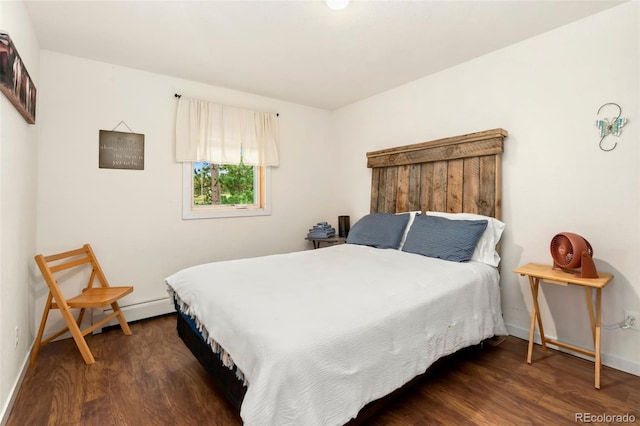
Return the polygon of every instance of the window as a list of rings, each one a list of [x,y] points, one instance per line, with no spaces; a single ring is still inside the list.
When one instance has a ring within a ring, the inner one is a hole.
[[[279,166],[278,143],[278,114],[247,110],[180,96],[176,116],[176,161],[183,163],[183,219],[270,215],[271,211],[269,194],[270,186],[270,168]]]
[[[269,168],[258,166],[219,164],[213,164],[205,162],[183,163],[183,219],[193,219],[246,216],[270,215],[270,205],[267,201],[267,190],[269,179]]]

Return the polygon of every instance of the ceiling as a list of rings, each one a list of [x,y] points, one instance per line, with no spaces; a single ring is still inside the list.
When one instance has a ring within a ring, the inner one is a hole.
[[[26,5],[34,26],[41,48],[90,59],[229,88],[325,109],[332,110],[480,56],[617,5],[624,1],[556,0],[520,1],[469,1],[437,0],[393,1],[355,0],[343,11],[330,10],[321,0],[257,1],[37,1],[27,0]]]

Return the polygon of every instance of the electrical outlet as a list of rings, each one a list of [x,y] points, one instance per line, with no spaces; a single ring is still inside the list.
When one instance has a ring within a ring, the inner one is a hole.
[[[633,325],[629,328],[635,330],[640,331],[640,313],[625,310],[625,321],[629,319],[629,318],[633,318]]]
[[[19,326],[16,326],[15,329],[15,339],[14,348],[17,348],[19,344]]]

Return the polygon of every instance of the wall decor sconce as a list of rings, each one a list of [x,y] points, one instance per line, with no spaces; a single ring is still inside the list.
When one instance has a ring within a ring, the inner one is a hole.
[[[599,114],[603,108],[610,105],[618,108],[618,115],[610,120],[607,118],[596,120],[596,125],[599,129],[601,138],[599,144],[600,149],[604,151],[611,151],[616,148],[617,142],[610,148],[603,148],[603,140],[609,135],[620,136],[622,127],[629,121],[625,118],[621,118],[622,110],[618,104],[614,103],[605,103],[599,108],[597,113]]]

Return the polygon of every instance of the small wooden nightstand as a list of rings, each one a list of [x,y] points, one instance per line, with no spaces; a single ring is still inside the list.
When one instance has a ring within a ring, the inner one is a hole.
[[[530,263],[516,268],[514,272],[528,277],[532,295],[533,306],[531,316],[528,351],[527,356],[527,363],[531,364],[536,320],[539,328],[542,347],[545,351],[547,343],[568,349],[594,358],[595,364],[595,388],[600,389],[601,355],[600,341],[601,327],[601,291],[613,278],[612,274],[598,272],[599,278],[581,278],[576,275],[559,270],[553,269],[551,265],[546,265]],[[565,286],[572,285],[582,286],[585,291],[588,311],[590,316],[594,345],[594,352],[554,340],[545,337],[538,304],[538,292],[540,280],[553,284]],[[595,312],[592,298],[592,290],[596,291]]]
[[[346,237],[332,236],[333,237],[325,238],[305,238],[305,240],[311,241],[313,244],[314,249],[315,249],[319,248],[322,243],[324,243],[328,245],[341,244],[347,243],[346,242]]]

